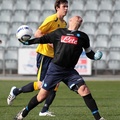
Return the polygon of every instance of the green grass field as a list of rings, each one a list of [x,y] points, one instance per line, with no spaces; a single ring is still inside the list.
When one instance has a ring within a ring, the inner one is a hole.
[[[57,93],[56,99],[54,101],[50,108],[50,111],[52,111],[55,113],[56,117],[39,117],[38,114],[41,109],[43,105],[43,103],[39,105],[29,113],[29,115],[24,119],[27,120],[94,120],[94,119],[90,112],[84,103],[82,98],[77,94],[73,92],[71,92],[62,82]],[[99,107],[99,110],[102,116],[106,118],[106,120],[120,120],[120,81],[86,81],[87,84],[91,90],[92,93]],[[13,120],[13,118],[22,108],[26,106],[31,97],[37,93],[37,91],[30,93],[22,94],[17,97],[12,106],[8,106],[6,102],[6,99],[12,86],[14,85],[18,87],[22,86],[30,82],[31,81],[0,81],[0,120]]]

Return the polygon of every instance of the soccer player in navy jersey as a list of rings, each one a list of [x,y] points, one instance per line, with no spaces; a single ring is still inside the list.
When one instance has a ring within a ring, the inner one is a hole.
[[[57,84],[62,81],[63,82],[67,85],[69,89],[78,93],[83,99],[86,105],[90,110],[95,119],[96,120],[105,120],[100,114],[96,103],[89,89],[81,75],[79,75],[79,74],[74,68],[83,50],[84,49],[86,53],[87,57],[93,60],[100,60],[102,56],[102,52],[101,51],[97,51],[95,52],[91,49],[88,35],[85,33],[81,31],[77,31],[80,26],[82,22],[82,18],[79,16],[73,16],[69,21],[69,27],[67,28],[60,28],[51,33],[48,34],[38,38],[34,38],[30,40],[25,42],[21,40],[18,41],[20,41],[24,44],[27,45],[41,43],[39,44],[53,43],[54,51],[54,57],[51,62],[49,66],[45,77],[43,81],[42,87],[38,94],[33,97],[29,102],[27,106],[23,109],[16,115],[15,120],[21,120],[25,118],[31,110],[39,104],[43,102],[49,94],[49,93],[56,85]]]

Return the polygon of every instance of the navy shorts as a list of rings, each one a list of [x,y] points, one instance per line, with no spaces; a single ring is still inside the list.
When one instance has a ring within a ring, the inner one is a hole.
[[[43,87],[44,89],[49,91],[55,87],[57,83],[61,82],[61,81],[65,83],[72,91],[75,86],[76,85],[80,84],[81,85],[85,84],[84,80],[83,79],[74,68],[67,68],[61,67],[51,62],[49,65],[49,67],[45,77],[43,81],[42,89]]]
[[[39,53],[37,53],[37,69],[38,67],[37,76],[38,80],[43,81],[43,80],[45,76],[50,62],[51,62],[52,58],[50,57],[45,56]]]

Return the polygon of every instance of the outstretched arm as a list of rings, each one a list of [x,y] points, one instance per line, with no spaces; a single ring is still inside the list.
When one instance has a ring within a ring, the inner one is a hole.
[[[51,41],[52,37],[51,39],[51,33],[46,35],[45,35],[41,37],[33,38],[26,41],[23,41],[19,39],[19,41],[25,45],[37,44],[42,43],[40,44],[52,43],[52,39]]]
[[[87,57],[93,60],[100,60],[101,59],[103,55],[101,51],[97,50],[95,53],[91,48],[86,48],[88,49],[85,49]]]

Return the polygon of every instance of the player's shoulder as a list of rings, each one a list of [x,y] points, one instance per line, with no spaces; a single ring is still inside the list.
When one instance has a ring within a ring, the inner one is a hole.
[[[57,21],[58,20],[57,15],[58,14],[53,14],[49,16],[45,19],[50,22],[51,21]]]
[[[86,33],[82,31],[78,31],[78,33],[84,37],[88,37],[87,33]]]
[[[89,38],[88,34],[82,31],[78,31],[77,34],[79,34],[79,36],[83,39],[89,40]]]
[[[62,31],[67,32],[67,28],[59,28],[54,31]]]

